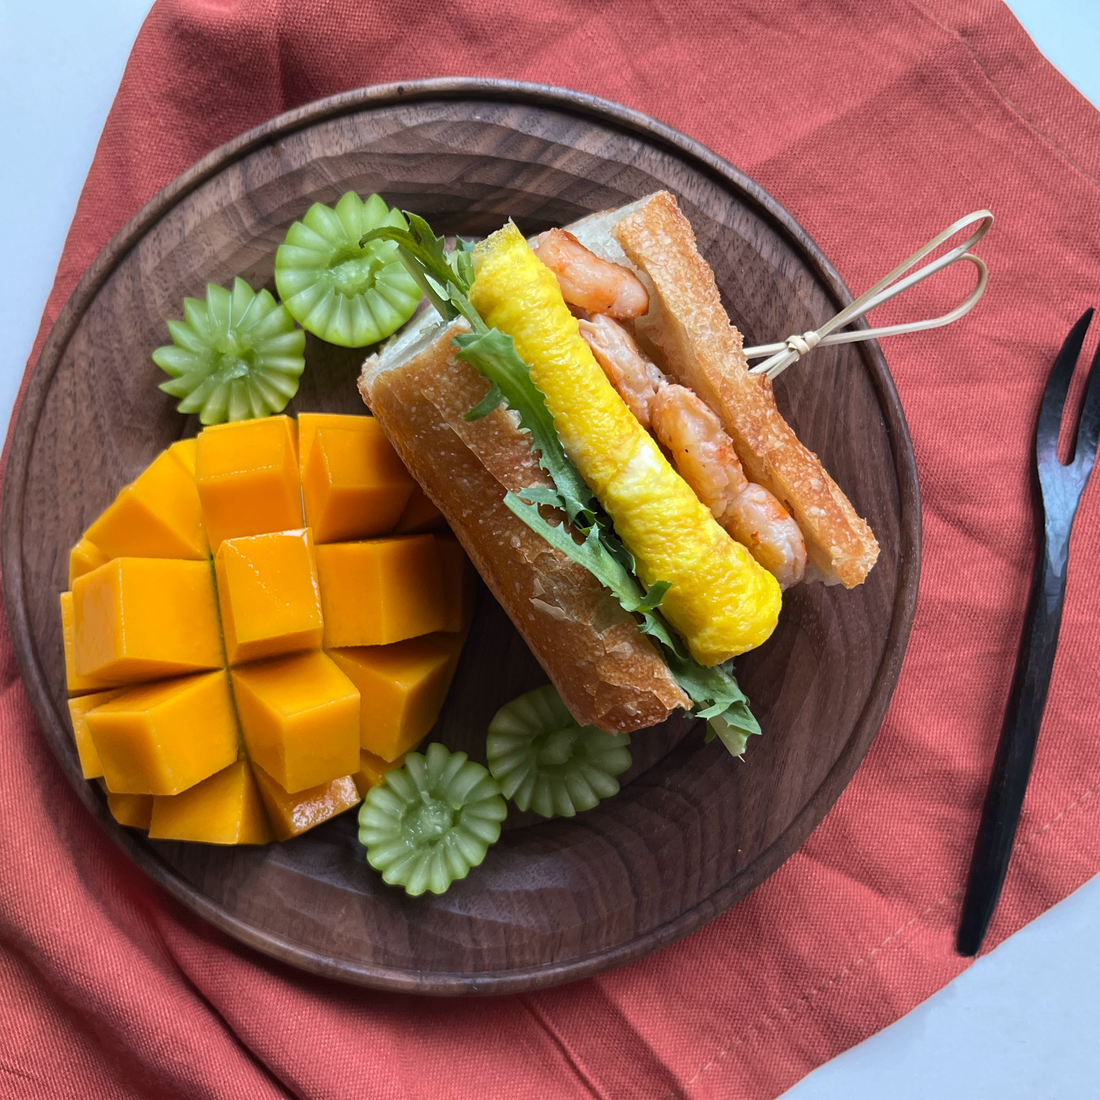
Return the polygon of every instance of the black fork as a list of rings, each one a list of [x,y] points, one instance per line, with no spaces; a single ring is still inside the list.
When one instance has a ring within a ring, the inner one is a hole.
[[[976,845],[957,943],[960,955],[976,956],[995,910],[1005,878],[1033,760],[1056,651],[1065,594],[1070,534],[1078,504],[1095,462],[1100,428],[1100,347],[1091,363],[1072,460],[1063,466],[1057,454],[1064,405],[1072,377],[1093,313],[1090,307],[1071,329],[1053,366],[1042,401],[1036,435],[1036,460],[1044,514],[1043,537],[1027,620],[1024,627],[1014,680]]]

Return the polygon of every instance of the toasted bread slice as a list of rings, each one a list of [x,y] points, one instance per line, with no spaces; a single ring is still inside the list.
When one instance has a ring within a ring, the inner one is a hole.
[[[742,337],[726,315],[711,269],[698,252],[693,231],[670,193],[658,192],[618,210],[591,216],[569,227],[585,245],[606,259],[627,263],[640,274],[651,293],[650,311],[636,322],[637,332],[653,343],[664,358],[662,365],[673,380],[694,390],[721,419],[750,480],[767,488],[794,517],[805,538],[809,559],[826,583],[842,583],[849,588],[862,583],[878,556],[878,544],[872,532],[816,457],[800,442],[777,409],[770,381],[748,372]]]
[[[616,600],[587,570],[545,542],[504,505],[505,492],[549,483],[513,413],[503,408],[469,423],[462,416],[486,394],[489,385],[474,367],[456,358],[450,339],[468,328],[464,321],[433,325],[430,315],[405,331],[398,340],[364,362],[358,389],[414,477],[447,519],[476,567],[552,680],[572,714],[582,724],[593,724],[610,732],[647,728],[691,704],[654,647]]]

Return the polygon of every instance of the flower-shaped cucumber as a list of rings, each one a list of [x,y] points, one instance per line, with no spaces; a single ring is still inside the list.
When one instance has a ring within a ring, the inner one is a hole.
[[[619,792],[617,777],[631,766],[628,733],[608,734],[594,726],[581,727],[570,714],[553,685],[549,684],[520,696],[499,710],[490,724],[487,740],[487,757],[491,773],[500,784],[502,793],[521,810],[531,809],[544,817],[561,816],[570,817]]]
[[[198,413],[203,425],[257,418],[282,411],[297,391],[304,365],[305,334],[295,327],[291,314],[264,289],[257,293],[242,278],[236,278],[231,291],[208,283],[206,300],[184,298],[184,320],[167,322],[174,344],[158,347],[152,354],[153,361],[172,378],[158,387],[172,396],[182,398],[176,409],[185,414]]]
[[[384,226],[407,229],[407,223],[399,211],[393,210],[376,194],[363,201],[353,192],[347,192],[333,208],[315,202],[300,222],[293,222],[275,257],[275,276],[278,292],[290,313],[305,329],[327,342],[347,347],[363,347],[385,338],[411,317],[422,297],[418,285],[399,260],[397,246],[394,242],[372,242],[361,248],[358,241],[369,231]]]
[[[427,890],[441,895],[453,881],[466,877],[470,868],[482,862],[489,846],[498,839],[507,808],[496,782],[482,765],[469,761],[465,752],[450,753],[442,744],[432,743],[424,754],[413,752],[407,755],[404,767],[387,773],[383,784],[369,790],[359,812],[359,839],[366,849],[366,859],[389,884],[403,886],[408,894],[416,897]]]

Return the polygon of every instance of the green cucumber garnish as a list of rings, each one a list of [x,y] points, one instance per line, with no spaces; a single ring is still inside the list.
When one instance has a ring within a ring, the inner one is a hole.
[[[465,752],[450,753],[442,744],[432,743],[423,754],[414,751],[406,756],[404,767],[387,772],[384,783],[369,790],[359,811],[359,839],[366,849],[366,859],[389,884],[403,886],[408,894],[416,897],[427,890],[441,895],[453,881],[464,878],[471,867],[481,864],[489,846],[498,840],[507,809],[498,785],[483,765],[469,761]]]
[[[617,777],[631,766],[628,733],[609,734],[592,725],[581,727],[570,714],[554,687],[549,684],[516,698],[499,710],[488,727],[487,756],[491,773],[500,784],[502,793],[521,810],[531,809],[543,816],[574,816],[577,812],[593,808],[601,799],[611,797],[620,790]]]
[[[287,309],[304,328],[325,341],[345,347],[363,347],[387,337],[411,317],[421,298],[420,288],[400,260],[396,243],[378,240],[361,247],[359,241],[364,234],[384,226],[407,230],[407,222],[399,211],[390,209],[376,193],[363,202],[355,192],[346,192],[333,209],[320,203],[313,204],[300,222],[293,222],[275,257],[276,287]]]
[[[305,334],[295,326],[291,315],[265,290],[256,293],[242,278],[235,278],[232,291],[208,283],[206,299],[184,298],[184,320],[167,322],[174,344],[158,347],[152,354],[153,361],[172,378],[158,387],[170,395],[182,398],[176,408],[183,414],[198,413],[203,425],[261,417],[282,411],[296,392],[304,365]]]

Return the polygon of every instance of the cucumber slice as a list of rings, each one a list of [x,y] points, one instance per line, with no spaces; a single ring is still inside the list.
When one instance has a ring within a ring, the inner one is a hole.
[[[365,233],[382,226],[408,229],[406,219],[376,194],[364,200],[349,190],[333,208],[315,202],[301,221],[293,223],[275,256],[275,277],[278,293],[294,318],[308,331],[330,343],[346,347],[365,347],[390,335],[412,316],[421,298],[420,289],[400,261],[396,242],[373,242],[362,248],[358,242]]]
[[[291,314],[266,290],[255,292],[242,278],[235,278],[232,291],[208,283],[206,299],[184,298],[184,321],[172,320],[167,324],[174,343],[157,348],[152,354],[153,361],[172,378],[158,387],[163,391],[180,399],[177,410],[185,414],[198,413],[203,425],[261,417],[282,411],[297,391],[304,365],[305,333],[295,327]]]
[[[488,847],[498,840],[507,809],[496,782],[482,765],[469,761],[465,752],[451,753],[441,744],[432,743],[423,754],[413,751],[406,756],[404,767],[387,772],[384,782],[367,793],[359,813],[359,839],[366,849],[366,859],[389,884],[403,886],[409,895],[416,896],[428,890],[438,895],[484,860]]]
[[[577,812],[593,808],[602,799],[616,794],[620,790],[617,777],[631,766],[628,733],[609,734],[593,726],[582,727],[572,718],[553,685],[549,684],[518,697],[499,710],[490,724],[487,740],[487,759],[492,776],[500,783],[502,793],[521,810],[531,809],[545,817],[573,817]]]

